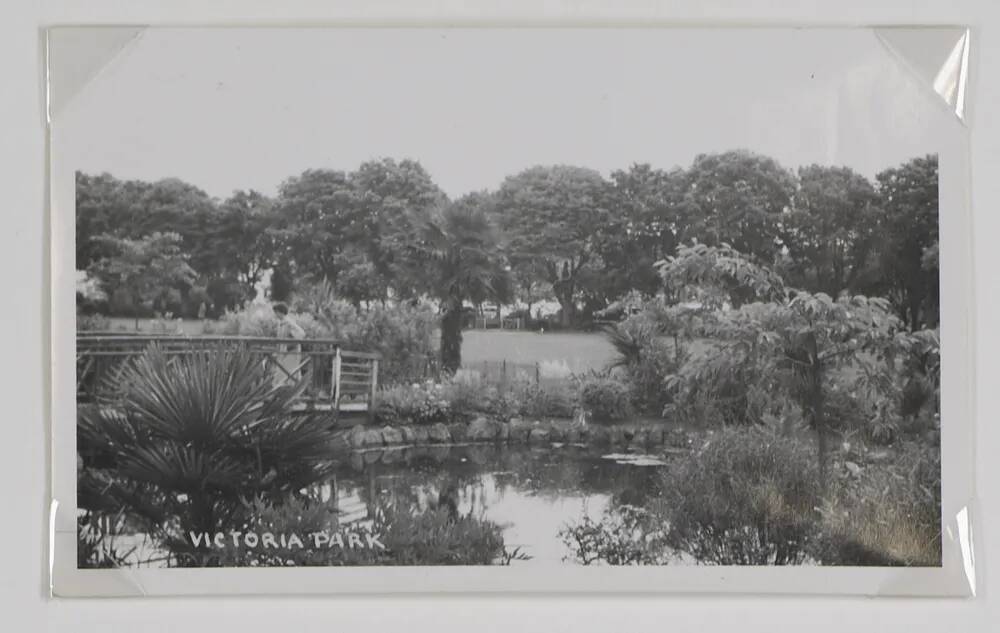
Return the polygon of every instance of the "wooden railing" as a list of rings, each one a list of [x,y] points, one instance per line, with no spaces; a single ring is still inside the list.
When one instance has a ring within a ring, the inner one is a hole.
[[[162,335],[111,333],[78,332],[76,353],[78,401],[89,401],[99,396],[102,391],[114,388],[117,373],[129,359],[141,354],[154,343],[167,355],[180,355],[242,346],[252,353],[259,354],[273,373],[277,384],[291,383],[306,378],[307,386],[298,404],[299,408],[344,411],[370,411],[377,388],[379,355],[374,353],[344,350],[338,341],[330,339],[284,339],[268,337]]]

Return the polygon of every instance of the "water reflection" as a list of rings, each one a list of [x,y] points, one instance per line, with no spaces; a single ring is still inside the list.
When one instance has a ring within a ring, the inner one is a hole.
[[[639,459],[623,459],[581,446],[563,445],[556,448],[477,446],[438,446],[355,453],[338,467],[335,477],[312,491],[314,497],[335,507],[341,525],[371,520],[379,508],[387,505],[422,510],[443,505],[464,516],[492,520],[503,527],[507,549],[518,548],[531,559],[518,564],[561,563],[570,552],[557,534],[568,523],[576,523],[586,515],[597,521],[610,505],[643,505],[658,492],[658,474],[664,463],[660,454]]]

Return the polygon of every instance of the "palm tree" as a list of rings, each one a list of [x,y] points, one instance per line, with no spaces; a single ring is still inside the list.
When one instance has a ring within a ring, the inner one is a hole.
[[[412,245],[418,275],[424,283],[429,293],[440,301],[441,321],[440,356],[442,370],[453,374],[461,365],[462,325],[463,303],[467,300],[477,304],[488,300],[501,302],[509,300],[510,284],[509,267],[500,249],[496,232],[484,208],[488,201],[486,194],[470,194],[434,212],[419,225],[416,241]]]
[[[120,392],[101,407],[80,409],[78,423],[78,449],[109,469],[92,473],[98,479],[81,479],[80,507],[99,512],[126,510],[130,518],[145,527],[146,532],[168,550],[180,566],[210,566],[213,553],[193,543],[190,535],[239,529],[246,520],[247,500],[259,497],[277,503],[330,475],[337,434],[320,416],[295,414],[292,406],[305,387],[305,379],[292,386],[275,386],[271,370],[265,367],[260,356],[242,347],[230,350],[209,350],[172,357],[154,345],[123,368],[120,378]]]

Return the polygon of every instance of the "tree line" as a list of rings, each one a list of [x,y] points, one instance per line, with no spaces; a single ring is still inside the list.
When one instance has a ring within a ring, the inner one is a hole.
[[[77,270],[87,270],[100,292],[80,299],[82,308],[118,316],[167,312],[189,316],[216,316],[253,298],[256,286],[269,272],[272,299],[286,299],[298,282],[326,280],[340,297],[357,305],[429,295],[441,301],[442,326],[461,327],[459,314],[465,301],[534,304],[546,300],[558,300],[561,326],[581,326],[631,290],[652,296],[664,289],[655,265],[688,244],[725,245],[781,274],[788,286],[835,296],[845,293],[885,297],[910,330],[936,325],[938,315],[938,168],[936,155],[919,157],[878,173],[873,182],[849,168],[809,165],[792,172],[771,158],[744,150],[697,156],[689,167],[664,170],[640,163],[605,177],[593,169],[566,165],[532,167],[505,179],[496,190],[472,193],[451,201],[416,160],[370,160],[351,172],[314,168],[284,181],[275,197],[239,190],[223,201],[175,178],[145,183],[77,172]]]

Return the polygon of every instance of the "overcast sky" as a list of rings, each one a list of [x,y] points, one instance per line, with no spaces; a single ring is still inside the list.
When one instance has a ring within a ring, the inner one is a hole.
[[[930,122],[946,113],[931,91],[911,77],[868,30],[629,30],[156,29],[147,30],[80,92],[60,118],[61,131],[72,139],[72,160],[77,169],[139,179],[181,178],[220,198],[249,187],[272,195],[283,180],[308,168],[354,169],[364,160],[386,156],[418,159],[450,196],[497,187],[504,177],[536,164],[568,163],[595,168],[605,174],[639,161],[663,168],[689,165],[697,154],[742,147],[773,156],[789,168],[812,163],[848,165],[868,176],[917,155],[935,152]]]

